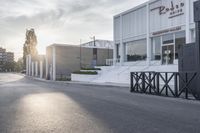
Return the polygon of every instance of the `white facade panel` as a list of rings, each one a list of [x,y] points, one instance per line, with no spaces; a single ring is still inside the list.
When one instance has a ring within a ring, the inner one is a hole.
[[[114,18],[114,39],[115,41],[119,41],[120,39],[120,17],[116,17],[118,18]]]
[[[150,32],[153,32],[165,29],[182,25],[185,25],[185,18],[186,20],[185,11],[185,0],[161,0],[151,3],[150,4]],[[172,8],[174,9],[172,12]]]
[[[146,55],[147,53],[146,61],[151,60],[160,60],[160,63],[164,65],[162,62],[166,59],[167,60],[171,59],[174,60],[167,63],[172,63],[176,64],[178,57],[177,49],[180,42],[183,44],[193,42],[195,39],[194,22],[193,17],[194,19],[193,8],[193,2],[197,0],[151,0],[147,2],[132,9],[126,11],[114,17],[114,35],[115,45],[120,43],[120,47],[118,51],[120,54],[120,62],[122,63],[128,61],[136,60],[141,58],[137,54],[137,52],[131,52],[135,49],[139,51],[139,45],[135,46],[131,48],[129,47],[125,47],[125,43],[126,44],[131,42],[133,44],[139,40],[146,40]],[[154,54],[155,58],[151,57],[152,53],[152,49],[154,49],[151,41],[157,37],[161,38],[160,39],[160,44],[158,45],[160,50],[158,55]],[[173,36],[171,40],[167,40],[168,44],[167,45],[161,40],[167,35]],[[173,56],[171,57],[164,57],[166,52],[170,51]],[[183,36],[180,38],[176,37],[177,34],[181,34]],[[130,53],[128,57],[126,57],[126,53]],[[119,57],[114,57],[117,58]],[[124,59],[125,56],[125,61]]]
[[[146,34],[146,32],[147,28],[145,27],[147,23],[147,17],[146,10],[146,6],[145,6],[143,7],[142,7],[137,10],[132,11],[126,14],[122,15],[122,29],[123,39],[126,39],[135,37],[141,35]]]

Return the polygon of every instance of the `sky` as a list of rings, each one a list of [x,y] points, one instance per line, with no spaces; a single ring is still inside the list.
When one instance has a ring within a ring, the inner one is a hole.
[[[23,45],[25,41],[25,35],[26,29],[34,28],[37,36],[38,44],[37,46],[39,54],[45,54],[46,46],[50,45],[54,43],[69,44],[77,45],[80,44],[80,39],[83,42],[91,41],[91,37],[94,36],[98,39],[102,39],[113,40],[113,16],[136,6],[147,1],[148,0],[0,0],[0,47],[6,48],[7,50],[15,53],[15,60],[22,56],[23,52]]]

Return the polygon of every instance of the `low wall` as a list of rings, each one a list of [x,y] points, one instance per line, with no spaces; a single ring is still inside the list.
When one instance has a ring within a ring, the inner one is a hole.
[[[98,77],[98,75],[92,75],[78,74],[71,74],[71,80],[74,81],[86,82],[90,82]]]

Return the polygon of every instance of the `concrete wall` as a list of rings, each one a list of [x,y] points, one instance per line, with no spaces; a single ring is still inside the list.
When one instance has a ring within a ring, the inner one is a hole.
[[[70,77],[70,76],[72,72],[80,70],[81,66],[83,68],[88,68],[93,67],[93,48],[83,47],[80,48],[79,46],[67,45],[52,45],[47,48],[47,56],[48,68],[48,72],[50,76],[50,79],[53,80],[53,71],[55,71],[51,69],[55,69],[56,77],[56,79],[58,79],[62,77]],[[113,56],[113,50],[103,49],[97,49],[97,65],[105,65],[106,63],[106,59],[112,58]],[[53,66],[53,48],[55,48],[55,68],[51,67]]]
[[[93,49],[92,48],[88,48],[82,47],[81,50],[81,67],[83,68],[87,68],[92,67],[93,53]]]
[[[53,55],[52,57],[53,54],[52,47],[47,47],[46,52],[46,77],[47,79],[51,79],[52,77],[52,71],[53,59],[52,61],[53,57],[52,59]]]
[[[106,65],[106,59],[112,59],[113,57],[113,50],[111,49],[98,49],[97,52],[97,66],[102,66]]]
[[[57,78],[61,78],[61,76],[70,76],[71,72],[73,72],[79,70],[80,70],[80,49],[79,47],[67,46],[58,46],[60,47],[56,47],[56,76]]]

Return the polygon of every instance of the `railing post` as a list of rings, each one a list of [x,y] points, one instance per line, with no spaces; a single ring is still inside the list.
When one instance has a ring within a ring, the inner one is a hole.
[[[133,72],[131,72],[130,75],[130,83],[131,87],[130,91],[133,92],[134,91],[133,88],[133,81],[134,83],[133,78]]]
[[[168,73],[166,71],[165,76],[165,84],[167,84],[168,78]],[[166,96],[168,96],[168,87],[166,85],[165,89],[166,87]]]
[[[186,86],[185,91],[185,98],[188,99],[188,87]],[[188,84],[188,73],[186,71],[186,85]]]
[[[155,91],[156,88],[156,74],[155,76],[156,73],[154,71],[153,75],[153,79],[154,77],[153,82],[153,87]]]
[[[175,93],[175,97],[178,97],[178,73],[174,73],[174,87]]]
[[[150,71],[149,73],[149,92],[151,95],[152,91],[152,81],[151,83],[152,75]]]
[[[157,86],[156,84],[157,88],[156,86],[157,90],[157,95],[160,95],[160,73],[156,73],[156,80]]]
[[[135,73],[137,82],[136,85],[136,90],[138,93],[139,89],[138,91],[139,86],[138,88],[139,84],[138,86],[139,78],[138,72],[137,72]]]
[[[144,93],[145,87],[145,72],[140,73],[142,74],[142,93]]]

